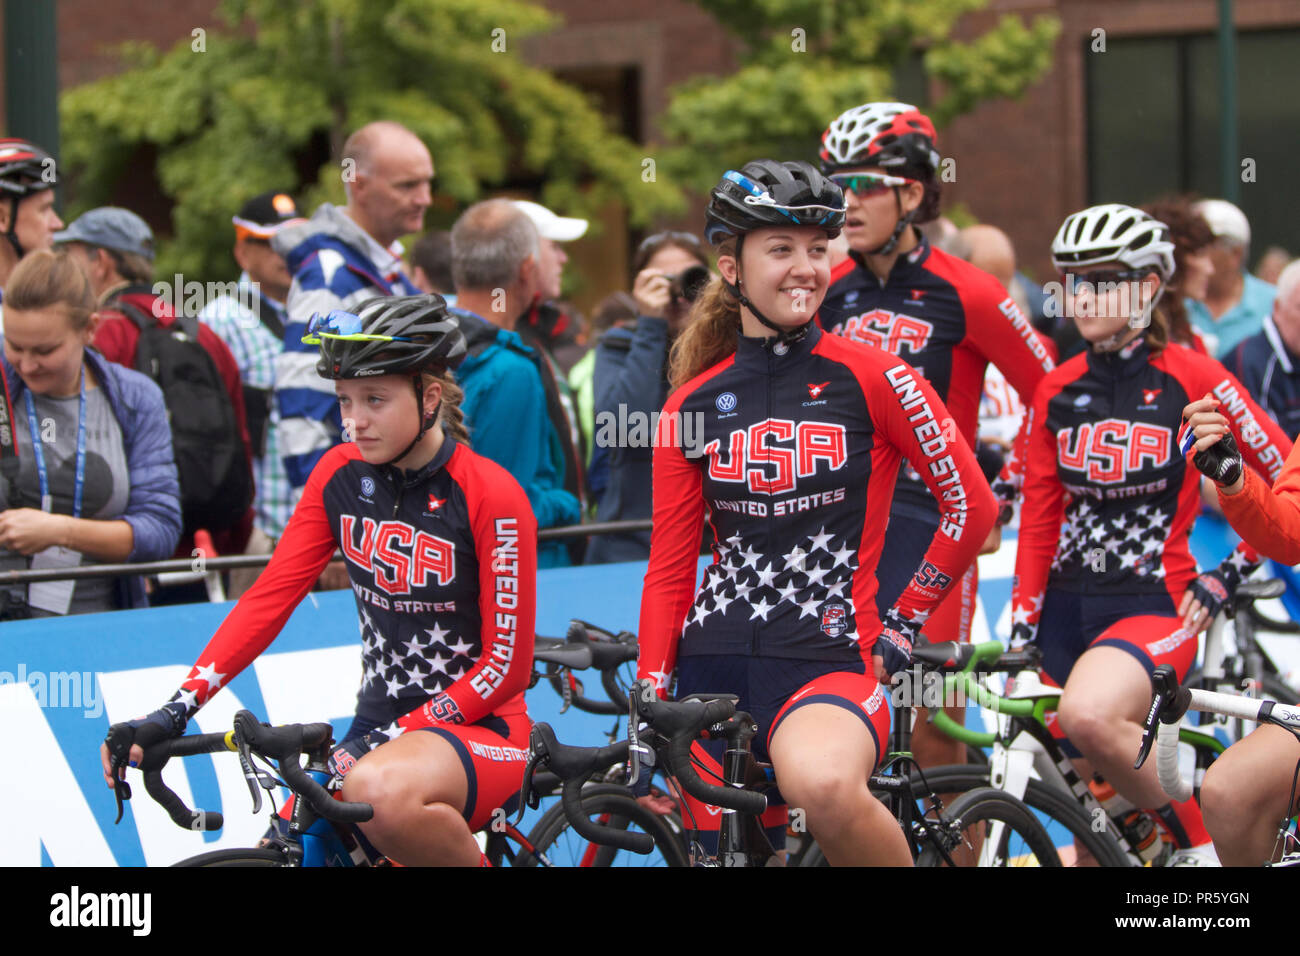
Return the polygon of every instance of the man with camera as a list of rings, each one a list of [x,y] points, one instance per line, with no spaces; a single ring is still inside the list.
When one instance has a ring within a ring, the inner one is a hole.
[[[597,345],[594,376],[595,422],[592,472],[597,469],[597,456],[608,455],[609,475],[607,487],[597,506],[597,521],[650,519],[651,515],[651,467],[654,437],[653,418],[662,408],[668,395],[667,359],[673,341],[689,322],[692,302],[710,279],[709,260],[697,237],[685,232],[666,232],[650,236],[641,244],[633,261],[634,283],[632,293],[640,312],[634,329],[612,327]],[[643,532],[592,536],[585,563],[647,560],[651,533]]]

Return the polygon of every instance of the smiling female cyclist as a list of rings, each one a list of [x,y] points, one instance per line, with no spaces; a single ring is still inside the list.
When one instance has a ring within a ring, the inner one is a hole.
[[[449,372],[465,354],[465,342],[440,296],[370,299],[356,315],[338,311],[313,319],[308,334],[320,337],[319,375],[335,380],[343,420],[353,441],[334,447],[319,462],[266,571],[233,608],[175,695],[160,709],[129,724],[139,745],[180,734],[195,711],[269,645],[338,547],[342,547],[360,613],[363,673],[354,721],[331,759],[331,768],[343,778],[342,799],[372,803],[375,817],[360,829],[377,850],[404,864],[474,865],[484,860],[471,834],[520,787],[530,725],[522,697],[531,673],[535,606],[536,526],[526,495],[505,470],[469,450],[457,403],[461,394]],[[110,753],[102,747],[105,778],[112,785]],[[133,763],[141,758],[138,745],[129,752]]]
[[[727,173],[711,192],[705,236],[719,248],[719,275],[695,304],[696,316],[673,348],[670,377],[675,390],[664,407],[653,463],[653,531],[640,620],[639,678],[652,678],[665,693],[676,670],[676,692],[734,692],[759,725],[753,752],[773,764],[786,802],[804,810],[809,828],[832,864],[910,864],[909,848],[895,818],[869,793],[868,782],[888,733],[890,706],[880,679],[905,667],[919,626],[969,567],[995,518],[996,505],[976,461],[933,389],[899,357],[824,333],[813,320],[829,285],[828,243],[844,222],[841,190],[807,164],[761,160]],[[910,460],[940,503],[941,524],[895,605],[881,619],[875,607],[876,572],[901,459]],[[696,589],[698,548],[706,511],[717,542],[701,588]],[[696,806],[694,818],[705,827],[719,819]]]

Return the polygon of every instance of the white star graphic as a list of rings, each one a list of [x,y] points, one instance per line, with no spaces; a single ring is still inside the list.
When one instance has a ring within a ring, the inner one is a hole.
[[[1134,568],[1142,555],[1136,553],[1134,554],[1121,554],[1120,556],[1121,569],[1126,568]]]
[[[715,596],[715,603],[714,612],[725,614],[728,606],[737,599],[733,597],[727,597],[720,593]]]
[[[690,624],[701,623],[710,612],[704,600],[701,601],[692,607],[693,614],[693,618],[686,623]]]
[[[825,569],[815,564],[812,569],[807,571],[808,581],[808,586],[819,585],[832,568],[829,564]]]
[[[393,740],[400,736],[405,732],[405,728],[397,724],[393,724],[386,728],[382,731],[389,741]]]
[[[826,550],[829,554],[829,549],[828,545],[834,537],[833,534],[826,533],[826,529],[823,525],[819,533],[809,538],[810,542],[810,553],[814,552],[819,549]]]
[[[826,598],[837,597],[844,597],[844,589],[850,581],[846,579],[829,583],[826,587]]]
[[[209,692],[222,686],[222,684],[225,674],[215,672],[215,661],[206,666],[196,666],[194,676],[190,679],[202,679],[207,682]]]
[[[455,643],[447,648],[454,654],[458,656],[466,656],[473,646],[471,643],[465,641],[458,636]]]
[[[1146,553],[1157,553],[1163,543],[1163,539],[1159,537],[1153,538],[1146,538],[1142,540],[1142,545]]]
[[[760,568],[756,568],[758,576],[758,587],[771,587],[775,578],[778,573],[774,565],[769,565],[766,569]]]
[[[447,669],[446,665],[453,659],[450,655],[444,656],[441,651],[435,650],[433,654],[429,655],[425,659],[429,664],[431,668],[431,674],[437,672],[445,673]]]
[[[656,688],[665,689],[669,684],[671,675],[667,672],[659,670],[648,672],[647,676],[654,681]]]
[[[732,534],[729,538],[725,539],[726,543],[730,545],[732,549],[739,549],[743,539],[738,532]]]
[[[388,696],[393,697],[397,697],[398,693],[407,683],[400,679],[400,673],[398,679],[393,679],[385,678],[386,690]]]
[[[854,555],[853,550],[844,545],[841,549],[831,553],[835,566],[852,567],[851,560]]]
[[[786,584],[778,590],[780,600],[794,603],[794,597],[800,589],[799,587],[794,584],[792,580],[787,580]]]
[[[801,620],[806,616],[817,618],[820,601],[815,593],[810,595],[807,601],[799,604],[801,612],[798,619]]]
[[[413,656],[419,656],[425,646],[419,640],[418,635],[415,635],[403,644],[407,649],[404,656],[408,657]]]
[[[1030,623],[1030,610],[1026,607],[1020,604],[1013,605],[1012,622],[1013,627],[1020,624],[1027,625]]]
[[[743,558],[742,564],[738,565],[738,569],[748,567],[757,567],[757,563],[761,556],[759,552],[754,551],[751,547],[747,546],[744,552],[739,556]]]
[[[746,584],[738,582],[735,589],[735,599],[745,600],[750,592],[754,589],[753,585]]]
[[[751,616],[750,621],[760,617],[765,621],[767,620],[767,615],[775,605],[769,605],[764,597],[757,602],[750,605],[754,612]]]
[[[784,570],[792,570],[803,571],[804,567],[805,559],[807,555],[797,544],[790,552],[784,555],[786,563]]]
[[[182,690],[177,696],[177,701],[183,704],[187,712],[197,704],[197,693],[192,690]]]
[[[449,630],[442,628],[436,621],[432,629],[424,629],[433,643],[444,644],[444,638],[451,633]]]

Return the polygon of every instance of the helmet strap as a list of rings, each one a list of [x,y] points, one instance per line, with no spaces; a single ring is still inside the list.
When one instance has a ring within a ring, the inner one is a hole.
[[[879,256],[889,255],[895,251],[904,231],[912,222],[919,208],[904,213],[902,209],[900,187],[896,186],[892,188],[895,196],[898,213],[898,221],[889,239],[876,249],[868,251],[866,255]]]
[[[812,322],[811,318],[805,323],[795,328],[785,328],[768,319],[743,292],[740,271],[744,233],[737,237],[736,255],[737,277],[735,284],[723,280],[725,286],[750,313],[763,325],[778,334],[772,337],[768,337],[764,344],[768,348],[775,348],[778,344],[788,346],[801,340],[807,335]]]
[[[391,466],[408,455],[424,436],[427,431],[437,422],[442,402],[440,401],[432,414],[428,416],[423,416],[423,396],[424,390],[422,374],[417,371],[413,376],[413,382],[417,403],[417,410],[421,415],[421,425],[417,434],[407,446],[396,456],[385,463]]]
[[[16,234],[17,221],[20,198],[16,196],[10,196],[10,221],[8,230],[5,234],[5,238],[9,241],[15,252],[18,260],[21,260],[25,254]]]

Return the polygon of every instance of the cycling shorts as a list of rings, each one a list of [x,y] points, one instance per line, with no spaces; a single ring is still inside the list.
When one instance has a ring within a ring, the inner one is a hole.
[[[505,717],[493,715],[473,725],[442,725],[418,728],[418,732],[428,732],[436,734],[449,742],[460,758],[467,780],[466,804],[461,811],[471,830],[477,830],[488,824],[498,808],[508,815],[516,806],[528,752],[531,721],[524,713]]]
[[[938,528],[938,517],[932,522],[910,516],[891,514],[881,555],[876,571],[878,586],[876,601],[878,613],[881,617],[895,604],[920,566]],[[932,643],[947,641],[969,642],[978,589],[978,566],[973,562],[962,579],[953,586],[949,594],[932,612],[922,629],[922,634]]]

